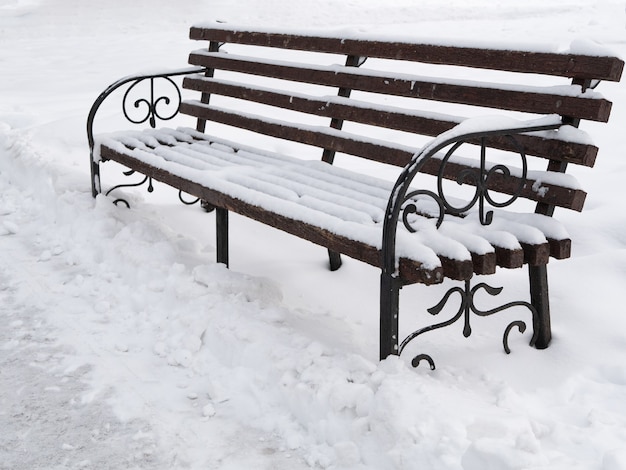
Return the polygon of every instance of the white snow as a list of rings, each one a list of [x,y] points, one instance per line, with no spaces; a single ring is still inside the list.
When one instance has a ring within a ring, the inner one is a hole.
[[[570,168],[589,194],[584,212],[557,211],[573,241],[573,258],[549,264],[554,343],[542,352],[527,346],[531,332],[510,334],[511,356],[501,350],[501,333],[512,320],[523,318],[530,327],[530,314],[522,308],[485,319],[472,318],[473,335],[466,340],[459,325],[425,335],[400,358],[377,361],[378,270],[348,259],[338,272],[327,271],[325,250],[234,216],[231,220],[231,270],[214,263],[214,217],[179,203],[175,193],[157,184],[152,195],[139,188],[123,191],[133,208],[115,207],[107,197],[91,198],[85,120],[91,103],[110,82],[137,71],[183,67],[196,43],[188,40],[189,26],[212,19],[296,30],[344,28],[359,34],[431,37],[435,43],[454,37],[467,43],[520,44],[528,37],[539,50],[563,50],[580,38],[597,42],[622,55],[626,52],[624,0],[515,1],[449,0],[443,9],[439,0],[286,1],[158,0],[87,2],[76,0],[0,0],[0,319],[0,469],[310,469],[545,469],[626,470],[626,348],[623,291],[626,280],[626,211],[622,208],[626,166],[621,156],[626,94],[623,84],[601,83],[597,91],[614,103],[610,124],[583,123],[600,150],[595,168]],[[404,287],[401,317],[404,335],[437,319],[426,313],[453,283],[438,287]],[[477,291],[476,306],[486,309],[509,301],[527,300],[527,273],[523,270],[501,270],[486,282],[506,288],[498,299]],[[97,132],[118,130],[123,121],[118,110],[105,110]],[[411,358],[422,351],[433,355],[438,369],[410,368]],[[442,314],[441,322],[457,312],[456,296]],[[102,181],[107,186],[127,179],[111,172]]]

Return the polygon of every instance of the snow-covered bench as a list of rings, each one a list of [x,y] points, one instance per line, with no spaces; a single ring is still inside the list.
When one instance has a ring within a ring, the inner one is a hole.
[[[509,307],[525,307],[532,313],[533,333],[531,344],[545,349],[551,338],[546,267],[550,258],[569,258],[571,241],[562,225],[552,217],[556,206],[581,212],[586,195],[576,180],[564,172],[569,164],[593,167],[598,149],[578,126],[581,120],[607,122],[612,104],[593,89],[600,80],[620,81],[624,62],[584,43],[562,52],[431,42],[405,38],[371,38],[348,32],[338,34],[249,29],[211,23],[191,27],[190,39],[209,41],[208,47],[191,53],[189,69],[127,77],[111,85],[94,103],[88,120],[93,196],[101,192],[100,164],[111,159],[145,176],[145,181],[158,180],[196,197],[217,213],[217,261],[228,264],[228,211],[233,211],[328,248],[331,270],[341,267],[340,253],[381,268],[380,315],[380,359],[399,353],[418,335],[465,318],[464,335],[470,335],[469,313],[486,316]],[[453,318],[399,337],[399,290],[408,283],[439,284],[446,278],[465,282],[461,287],[453,287],[430,313],[438,314],[453,293],[461,294],[461,306]],[[481,311],[474,303],[474,294],[481,289],[495,296],[500,290],[483,283],[469,284],[475,275],[495,274],[497,267],[518,268],[529,266],[531,299]],[[105,99],[124,84],[128,88],[123,100],[124,115],[133,123],[150,123],[152,127],[93,136],[94,116]],[[172,119],[178,113],[197,119],[196,127],[156,128],[156,121]],[[174,79],[183,76],[184,93],[198,92],[198,96],[183,99]],[[525,329],[525,323],[516,320],[505,329],[504,348],[511,328]],[[431,356],[415,353],[414,365],[425,359],[435,368]],[[145,98],[131,97],[142,85],[148,86]],[[172,87],[175,96],[166,98],[164,87]],[[515,202],[520,206],[514,213],[505,208]],[[346,155],[362,157],[351,162]]]

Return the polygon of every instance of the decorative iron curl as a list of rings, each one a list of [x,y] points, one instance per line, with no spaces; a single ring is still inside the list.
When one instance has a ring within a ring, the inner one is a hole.
[[[193,200],[189,201],[184,199],[183,195],[183,191],[181,190],[178,195],[179,199],[183,204],[188,205],[193,205],[199,202],[200,200],[200,198],[196,198]]]
[[[476,293],[482,289],[492,296],[500,295],[502,288],[495,288],[482,282],[470,288],[470,281],[465,281],[465,289],[457,286],[448,290],[440,302],[427,310],[431,315],[435,316],[442,312],[448,301],[453,295],[458,293],[461,301],[458,309],[454,316],[448,320],[419,329],[408,335],[399,345],[398,354],[402,352],[408,344],[424,333],[451,325],[464,316],[464,324],[463,333],[464,337],[469,337],[472,332],[470,321],[470,314],[473,313],[482,317],[489,316],[507,309],[515,307],[526,307],[531,311],[533,323],[537,320],[537,311],[530,303],[521,301],[511,302],[489,310],[481,310],[476,307],[474,300]],[[511,331],[516,326],[521,334],[526,331],[526,323],[519,319],[510,323],[505,329],[502,342],[506,353],[510,354],[511,350],[508,344],[508,338]],[[413,358],[412,365],[417,368],[422,360],[426,360],[429,364],[431,369],[435,370],[435,363],[430,355],[421,353]],[[533,345],[536,339],[534,334],[529,344]]]
[[[484,202],[492,203],[497,207],[504,207],[511,204],[518,197],[527,176],[527,163],[524,150],[513,136],[524,133],[559,129],[562,124],[559,118],[552,122],[536,122],[520,123],[519,127],[503,128],[459,134],[453,134],[448,138],[436,140],[415,155],[409,164],[404,168],[393,187],[386,211],[383,228],[383,274],[393,277],[397,269],[396,262],[396,234],[402,212],[406,206],[410,186],[415,177],[429,160],[433,158],[437,153],[451,146],[445,156],[438,173],[438,192],[437,196],[443,203],[445,211],[461,215],[472,207],[477,201],[480,205],[480,214],[481,222],[487,224],[491,222],[493,216],[492,212],[485,213]],[[488,189],[490,180],[498,173],[510,176],[510,170],[503,165],[497,165],[487,170],[485,158],[486,150],[486,139],[492,137],[500,137],[511,139],[516,149],[522,158],[522,178],[517,192],[509,200],[498,204],[489,194]],[[455,207],[445,197],[443,189],[444,170],[454,152],[464,143],[480,141],[481,149],[481,162],[480,169],[462,172],[457,182],[468,181],[468,178],[474,178],[478,183],[476,193],[470,202],[462,207]],[[419,194],[431,194],[424,191]],[[411,212],[405,212],[407,217]]]
[[[179,106],[182,100],[181,92],[177,84],[168,76],[162,76],[158,77],[153,77],[141,78],[137,80],[129,86],[124,95],[122,102],[122,108],[124,115],[129,122],[136,124],[141,124],[148,121],[152,128],[156,128],[156,119],[164,121],[173,119],[178,113]],[[134,118],[130,116],[128,108],[128,100],[134,87],[147,80],[149,81],[150,89],[149,98],[139,98],[134,101],[133,105],[134,109],[145,108],[145,114],[141,114],[139,118]],[[174,100],[166,95],[160,96],[155,98],[155,80],[159,79],[168,84],[173,92]],[[169,105],[173,110],[168,114],[163,114],[164,111],[159,112],[159,109],[167,110]]]
[[[145,176],[141,181],[134,183],[119,184],[109,189],[104,195],[107,196],[116,189],[128,187],[137,187],[142,185],[148,182],[147,192],[154,192],[154,187],[152,183],[152,178]],[[130,208],[130,205],[126,199],[120,198],[116,198],[112,203],[116,205],[121,202],[128,208]],[[126,176],[131,176],[136,172],[133,170],[129,170],[122,173]]]
[[[206,67],[192,67],[184,69],[165,71],[161,73],[136,75],[124,77],[109,85],[98,97],[93,103],[88,114],[86,125],[87,137],[90,152],[89,153],[91,173],[92,193],[94,198],[101,192],[99,161],[95,154],[94,122],[101,105],[119,88],[130,84],[130,89],[145,80],[150,80],[151,88],[151,100],[143,99],[135,100],[135,107],[139,108],[143,103],[147,108],[146,115],[140,120],[131,120],[125,102],[129,94],[129,88],[126,91],[122,105],[125,116],[132,122],[142,123],[149,119],[151,127],[155,127],[157,118],[165,120],[171,119],[178,114],[178,107],[181,97],[179,88],[170,78],[200,73],[206,73]],[[164,78],[169,83],[174,83],[178,103],[175,113],[168,115],[156,110],[164,105],[168,106],[171,101],[169,97],[162,97],[154,98],[154,80]]]
[[[500,208],[506,207],[512,204],[518,199],[526,185],[528,166],[527,158],[524,150],[513,135],[505,135],[515,148],[521,159],[522,174],[518,185],[505,202],[498,202],[493,199],[489,191],[490,183],[497,174],[505,178],[510,178],[512,174],[511,169],[503,164],[496,164],[488,169],[486,165],[486,144],[485,137],[480,137],[480,166],[476,168],[470,168],[460,171],[456,179],[457,184],[462,185],[467,183],[475,187],[475,193],[466,204],[461,206],[455,206],[446,198],[443,184],[446,167],[454,153],[467,141],[456,142],[447,152],[442,160],[437,177],[437,190],[447,213],[455,215],[460,215],[467,212],[478,203],[480,224],[489,225],[493,220],[493,211],[485,209],[485,201],[493,207]]]
[[[142,180],[135,183],[129,183],[117,185],[109,189],[105,194],[107,196],[112,192],[117,189],[127,187],[137,187],[142,185],[148,182],[147,192],[151,193],[155,190],[153,185],[152,178],[145,176]],[[193,205],[199,202],[201,198],[196,198],[192,200],[186,200],[183,196],[183,191],[179,191],[178,197],[181,202],[186,205]],[[121,202],[128,208],[130,208],[128,201],[122,198],[117,198],[112,202],[116,205]],[[126,176],[131,176],[136,172],[133,170],[129,170],[122,173]]]
[[[409,218],[411,214],[420,215],[426,215],[419,212],[415,203],[419,196],[423,195],[432,198],[437,203],[438,209],[438,213],[436,219],[436,226],[438,229],[443,221],[445,213],[444,202],[439,196],[438,194],[428,190],[415,190],[406,195],[404,199],[404,203],[402,205],[402,220],[404,225],[409,232],[414,233],[418,230],[414,228]]]

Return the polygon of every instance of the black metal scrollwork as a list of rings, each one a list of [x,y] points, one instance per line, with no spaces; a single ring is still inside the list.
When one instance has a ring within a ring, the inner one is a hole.
[[[487,226],[493,221],[493,211],[485,211],[485,201],[493,207],[502,208],[513,204],[520,195],[526,184],[528,163],[527,158],[523,149],[512,135],[507,135],[506,138],[510,140],[521,158],[521,175],[518,185],[507,200],[503,202],[496,202],[489,193],[490,182],[498,174],[506,178],[512,175],[510,168],[502,164],[497,164],[487,169],[486,162],[486,146],[485,137],[481,138],[480,164],[478,168],[466,169],[459,172],[456,181],[459,185],[470,184],[476,188],[473,196],[465,205],[455,206],[446,198],[443,185],[445,170],[452,156],[465,141],[455,143],[448,151],[442,161],[439,171],[437,182],[438,193],[447,212],[456,215],[463,214],[478,204],[480,223]]]
[[[129,187],[137,187],[142,185],[148,182],[147,191],[151,193],[154,189],[152,182],[152,178],[145,176],[142,180],[135,183],[129,183],[117,185],[109,189],[105,194],[106,197],[112,192],[120,188]],[[121,202],[128,208],[130,208],[128,201],[122,198],[117,198],[112,202],[116,205]],[[136,172],[133,170],[129,170],[122,173],[126,176],[131,176]]]
[[[190,201],[184,199],[183,194],[184,194],[183,191],[179,191],[179,196],[178,194],[179,199],[183,204],[188,205],[193,205],[199,202],[200,200],[200,198],[196,198]]]
[[[141,124],[148,121],[151,127],[155,128],[157,119],[164,121],[173,119],[178,113],[178,109],[182,99],[181,93],[177,84],[170,78],[165,75],[160,77],[154,77],[142,78],[134,82],[126,91],[123,98],[122,105],[123,113],[127,120],[135,124]],[[137,86],[145,81],[149,81],[149,98],[143,97],[136,99],[132,105],[137,110],[143,108],[146,112],[140,114],[138,118],[132,117],[129,108],[128,101],[131,96],[133,91]],[[155,80],[159,80],[170,88],[170,93],[173,98],[165,94],[161,96],[155,97]],[[165,113],[169,108],[169,113]]]
[[[103,102],[117,90],[124,86],[128,86],[122,100],[122,110],[126,118],[132,123],[141,124],[148,121],[151,127],[155,129],[157,119],[168,121],[177,116],[182,98],[180,88],[172,78],[206,72],[205,67],[190,67],[185,69],[165,71],[161,73],[134,75],[125,77],[109,85],[98,97],[92,105],[87,118],[86,129],[90,152],[90,158],[92,193],[94,197],[101,191],[100,180],[99,158],[95,158],[94,122],[98,111]],[[142,90],[138,88],[141,83],[147,83],[149,87],[148,97],[140,96],[132,101],[131,95],[141,94]],[[107,194],[120,187],[139,186],[149,180],[149,191],[152,187],[151,180],[147,178],[138,183],[119,185],[109,190]],[[120,199],[114,202],[122,202],[128,206],[128,201]],[[125,172],[128,177],[133,172]],[[161,91],[168,91],[162,94]]]
[[[148,182],[147,191],[150,193],[154,191],[153,181],[151,177],[145,176],[142,180],[134,183],[130,183],[120,184],[113,187],[108,190],[105,194],[107,196],[114,191],[121,188],[132,187],[138,187]],[[181,202],[186,205],[193,205],[199,202],[201,198],[196,198],[192,200],[186,200],[183,196],[184,192],[179,191],[178,197]],[[129,202],[125,199],[121,198],[117,198],[112,202],[116,205],[121,202],[128,208],[130,208]],[[129,170],[122,173],[126,176],[131,176],[136,172],[133,170]]]
[[[168,76],[152,76],[150,77],[142,77],[129,86],[124,95],[122,102],[122,109],[125,117],[131,122],[135,124],[141,124],[148,121],[151,127],[155,128],[157,119],[164,121],[171,120],[177,115],[182,98],[180,89],[176,83]],[[145,110],[137,117],[132,117],[129,108],[129,100],[132,95],[134,88],[147,81],[149,84],[149,98],[142,97],[138,98],[132,103],[132,107]],[[148,191],[152,193],[153,187],[151,178],[146,177],[140,183],[119,185],[108,191],[107,194],[113,190],[122,187],[140,186],[147,181],[149,182]],[[157,80],[169,89],[169,93],[157,96],[155,85]],[[179,200],[186,205],[192,205],[197,203],[200,199],[186,200],[183,196],[183,192],[179,191]],[[129,207],[128,201],[121,199],[117,199],[114,203],[122,202]],[[132,174],[132,172],[127,172],[126,175]]]
[[[493,211],[486,209],[486,203],[495,208],[502,208],[513,204],[520,195],[526,185],[528,168],[527,159],[524,151],[513,136],[506,136],[517,149],[521,159],[521,176],[517,187],[511,196],[506,201],[498,202],[490,194],[489,189],[491,180],[498,174],[506,178],[512,175],[511,169],[501,163],[487,168],[486,163],[486,151],[485,138],[481,139],[481,147],[480,166],[476,168],[470,168],[460,171],[456,179],[457,185],[469,184],[475,187],[475,191],[472,197],[463,205],[455,206],[446,196],[444,188],[444,174],[452,156],[466,141],[456,142],[447,152],[441,162],[437,180],[437,192],[426,190],[415,190],[405,195],[402,204],[401,215],[404,226],[409,232],[413,233],[417,231],[413,226],[410,219],[411,214],[422,215],[428,217],[436,217],[436,224],[437,228],[441,225],[445,214],[461,215],[466,213],[478,204],[478,217],[481,225],[489,225],[493,220]],[[416,202],[420,196],[427,196],[437,203],[438,210],[436,215],[417,210]]]
[[[463,335],[468,338],[472,332],[470,321],[471,313],[484,317],[515,307],[527,307],[531,313],[534,322],[537,314],[536,310],[530,303],[521,301],[511,302],[489,310],[481,310],[476,307],[474,300],[475,294],[482,289],[493,297],[501,293],[502,288],[495,288],[484,283],[480,283],[471,288],[470,281],[465,281],[465,288],[455,287],[448,290],[440,302],[427,310],[433,316],[438,315],[444,308],[453,294],[458,293],[461,299],[460,305],[456,313],[451,319],[419,329],[407,336],[399,346],[399,355],[408,344],[422,334],[451,325],[463,317],[464,321]],[[509,355],[510,351],[508,343],[508,337],[511,331],[515,326],[522,334],[526,329],[525,322],[517,320],[510,323],[506,328],[503,337],[503,344],[505,352]],[[432,357],[426,354],[418,354],[412,361],[413,366],[417,367],[422,360],[426,360],[430,365],[431,369],[436,369]],[[534,336],[530,344],[534,344]]]
[[[438,209],[436,217],[436,227],[438,228],[443,221],[445,213],[444,200],[437,194],[428,190],[415,190],[406,195],[404,199],[404,203],[402,207],[402,216],[403,224],[409,232],[414,233],[417,231],[414,227],[410,218],[411,214],[420,215],[433,216],[424,211],[418,211],[417,204],[419,200],[419,196],[427,196],[437,203]]]
[[[177,114],[182,98],[181,91],[177,84],[168,76],[157,76],[155,77],[144,77],[137,80],[129,86],[124,95],[122,102],[122,110],[127,120],[135,124],[142,124],[148,121],[151,127],[155,129],[157,119],[164,121],[172,120]],[[132,117],[129,108],[129,100],[135,88],[146,81],[149,83],[149,98],[141,97],[136,99],[132,105],[136,109],[144,109],[143,113],[139,114],[139,117]],[[107,192],[107,196],[114,189],[122,187],[130,187],[139,186],[148,181],[148,193],[153,191],[152,179],[147,177],[140,182],[133,184],[125,184],[116,186]],[[156,97],[155,81],[159,79],[161,84],[165,84],[169,89],[169,93]],[[189,201],[185,200],[181,191],[179,191],[179,200],[186,205],[192,205],[198,202],[199,199]],[[116,199],[114,203],[122,202],[129,208],[129,203],[123,199]],[[128,176],[134,172],[124,172]]]

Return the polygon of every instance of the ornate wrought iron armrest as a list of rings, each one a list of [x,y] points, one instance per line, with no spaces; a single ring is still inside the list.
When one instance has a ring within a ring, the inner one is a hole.
[[[391,193],[386,212],[383,231],[383,272],[389,275],[394,275],[396,271],[396,234],[400,217],[409,231],[413,231],[407,220],[408,215],[415,212],[415,206],[410,202],[419,196],[427,196],[435,200],[439,206],[438,226],[442,223],[444,213],[449,212],[461,214],[479,203],[481,222],[486,225],[490,223],[492,214],[483,212],[483,204],[485,200],[495,207],[509,206],[519,196],[514,194],[508,202],[496,203],[489,197],[486,187],[486,182],[490,175],[496,172],[510,175],[510,169],[503,165],[496,165],[487,169],[485,159],[485,138],[501,136],[509,137],[515,142],[514,136],[524,133],[559,129],[563,124],[560,116],[554,115],[531,121],[520,121],[509,119],[499,120],[495,125],[492,117],[486,121],[480,118],[475,118],[464,121],[452,129],[439,135],[415,155],[399,176]],[[473,185],[477,188],[475,196],[464,207],[452,207],[445,198],[442,187],[443,167],[457,149],[464,143],[469,142],[481,144],[481,158],[480,167],[470,173],[469,171],[459,174],[459,182],[471,180]],[[409,190],[412,181],[429,159],[448,147],[450,148],[443,157],[438,177],[438,193],[427,190]],[[523,148],[516,144],[522,158],[522,183],[526,178],[526,158]]]
[[[93,159],[94,137],[93,126],[97,111],[105,100],[110,95],[116,90],[126,84],[131,83],[123,99],[122,106],[125,116],[129,121],[138,124],[149,120],[152,127],[155,125],[155,118],[166,120],[173,118],[178,112],[177,108],[173,115],[165,116],[159,116],[156,106],[162,101],[168,104],[170,100],[167,96],[159,97],[155,97],[153,84],[155,79],[164,79],[170,82],[173,86],[177,95],[180,105],[181,94],[178,85],[171,80],[171,77],[200,73],[205,71],[205,67],[187,67],[187,68],[151,73],[130,75],[120,79],[108,86],[98,97],[92,105],[87,118],[87,134],[90,151],[90,155]],[[141,105],[147,106],[147,111],[145,117],[139,120],[134,120],[130,118],[125,109],[125,101],[131,89],[143,80],[150,80],[150,97],[137,100],[133,105],[137,108]]]

